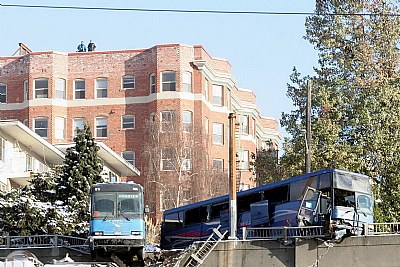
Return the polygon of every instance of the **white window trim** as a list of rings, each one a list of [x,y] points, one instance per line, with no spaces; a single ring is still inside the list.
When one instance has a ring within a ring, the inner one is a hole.
[[[109,117],[104,116],[100,116],[95,118],[95,131],[96,135],[95,133],[96,138],[101,138],[105,139],[108,138],[109,133],[108,118]],[[97,132],[98,128],[97,121],[99,119],[105,119],[107,123],[106,126],[106,136],[98,136]]]
[[[153,73],[149,75],[149,90],[150,94],[158,93],[157,92],[157,86],[156,88],[157,83],[156,79],[156,75],[157,74]],[[152,86],[154,86],[154,92],[152,92]],[[154,77],[154,81],[152,84],[152,77]]]
[[[173,92],[177,91],[177,72],[175,71],[164,71],[162,72],[161,73],[161,77],[160,81],[161,85],[161,91],[163,92]],[[175,75],[175,81],[173,81],[163,82],[163,74],[167,74],[169,73],[174,73]],[[174,83],[175,85],[175,90],[168,90],[164,91],[163,84],[164,86],[164,82],[166,84],[170,84]]]
[[[136,85],[136,80],[135,76],[131,75],[126,75],[122,77],[121,80],[121,90],[130,90],[135,89]],[[132,78],[133,80],[133,87],[130,87],[124,88],[124,79],[127,78]]]
[[[36,99],[45,99],[49,98],[49,92],[50,94],[49,85],[49,79],[47,78],[36,78],[33,80],[33,84],[34,92],[33,97]],[[36,88],[36,81],[38,81],[39,80],[47,80],[47,97],[38,97],[36,96],[36,92],[38,89],[42,90],[46,88]]]
[[[57,78],[55,81],[55,98],[58,99],[64,99],[65,101],[67,94],[67,83],[66,79],[62,78]],[[58,85],[57,87],[58,82],[62,81],[63,86],[64,87],[63,90],[64,91],[58,90],[57,91],[58,87],[57,89]],[[57,94],[57,92],[62,92],[63,94],[63,96],[62,97],[58,97]]]
[[[214,84],[212,86],[212,104],[218,106],[224,106],[223,90],[223,86],[222,85]],[[220,88],[220,90],[218,90],[218,94],[220,93],[221,95],[217,95],[213,93],[217,91],[214,91],[214,88]],[[216,97],[220,98],[220,103],[216,103],[215,99],[213,98]]]
[[[109,94],[109,91],[108,78],[100,77],[95,79],[95,98],[98,99],[104,99],[108,98]],[[100,80],[106,80],[107,82],[107,88],[99,88],[97,86],[97,81]],[[107,94],[107,96],[105,97],[98,97],[98,91],[99,89],[102,90],[106,90]]]
[[[74,88],[73,90],[74,94],[73,92],[73,98],[77,100],[79,100],[86,99],[86,81],[87,80],[83,79],[77,78],[79,79],[75,79],[73,83]],[[76,86],[76,81],[83,81],[85,84],[85,85],[84,89],[77,89]],[[84,98],[76,98],[76,94],[77,90],[79,92],[84,92]]]
[[[24,80],[23,86],[24,88],[24,101],[28,101],[29,99],[29,84],[28,80]]]
[[[7,84],[3,83],[0,83],[0,86],[4,86],[5,88],[5,102],[1,102],[1,104],[6,104],[7,102]]]
[[[46,136],[41,137],[45,139],[48,139],[49,137],[49,118],[47,117],[37,117],[33,118],[33,130],[36,134],[36,129],[46,129],[44,128],[36,128],[35,125],[36,121],[39,120],[43,119],[47,120]]]
[[[183,112],[182,110],[182,131],[185,132],[190,132],[190,131],[193,127],[193,112],[188,110],[184,110]],[[183,115],[188,114],[190,115],[190,123],[185,122],[184,120],[185,116]],[[188,125],[189,130],[185,129],[185,126]]]
[[[175,130],[174,127],[176,123],[176,115],[175,110],[162,110],[160,116],[161,128],[161,132],[170,132],[174,130]],[[163,118],[163,114],[166,113],[173,114],[170,116],[171,120],[167,121],[164,124]],[[169,124],[170,124],[172,128],[168,128],[168,130],[166,126],[163,126]]]
[[[193,93],[193,76],[191,72],[186,71],[186,72],[183,73],[182,78],[182,90],[180,91],[184,92]],[[189,89],[188,87],[189,90],[186,90],[185,88],[185,85],[188,85]],[[186,81],[184,80],[189,79],[189,83],[184,82]]]
[[[134,166],[135,166],[136,159],[136,155],[134,151],[125,151],[121,153],[121,156],[129,163]],[[133,156],[132,158],[133,158],[132,160],[128,160],[123,156],[127,154],[128,154],[129,154]]]
[[[217,158],[219,159],[213,159],[213,163],[212,170],[217,171],[223,172],[224,170],[224,161],[225,160],[221,159]],[[214,162],[220,162],[221,164],[221,169],[216,169],[214,166]]]
[[[61,117],[55,117],[55,121],[54,126],[55,127],[54,138],[58,140],[64,140],[65,138],[66,119],[67,118]],[[60,125],[57,125],[60,120],[61,118],[63,123],[62,128],[62,137],[58,136],[58,134],[61,129],[56,128]]]
[[[212,129],[212,143],[218,145],[224,145],[224,124],[222,123],[213,123],[212,126],[213,126]],[[215,142],[214,139],[214,135],[216,135],[216,133],[214,131],[214,125],[221,125],[222,127],[222,133],[220,134],[222,137],[222,142]]]
[[[174,158],[174,148],[172,147],[163,147],[161,150],[161,171],[174,171],[177,163],[176,160],[176,158]],[[164,161],[168,161],[168,160],[172,161],[173,166],[172,167],[171,169],[164,169]],[[172,151],[171,158],[165,158],[163,157],[164,153],[162,152],[166,149],[170,149],[171,153]]]
[[[86,122],[86,118],[80,117],[76,117],[78,118],[73,118],[72,127],[73,128],[72,131],[72,135],[74,138],[77,134],[75,131],[75,129],[78,127],[75,127],[75,121],[78,120],[83,120],[85,126]],[[84,128],[81,129],[84,130]]]
[[[134,115],[125,115],[121,116],[121,129],[124,130],[135,129],[136,127],[136,119]],[[133,118],[133,127],[124,127],[124,118],[128,118],[129,117]]]

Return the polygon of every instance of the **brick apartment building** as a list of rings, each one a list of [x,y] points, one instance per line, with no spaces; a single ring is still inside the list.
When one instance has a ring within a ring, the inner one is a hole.
[[[159,122],[161,132],[166,132],[164,128],[170,125],[175,125],[179,132],[189,132],[196,126],[201,132],[195,139],[207,144],[205,152],[210,169],[225,173],[228,169],[228,114],[235,111],[239,125],[236,139],[239,161],[238,168],[240,188],[245,189],[254,186],[253,175],[249,170],[249,164],[251,153],[266,146],[267,140],[277,147],[281,137],[278,131],[278,123],[275,119],[262,116],[256,102],[256,97],[251,90],[236,88],[236,81],[231,72],[231,65],[225,60],[211,57],[202,46],[194,46],[177,44],[156,45],[148,49],[72,53],[52,52],[32,52],[18,56],[0,57],[0,119],[18,119],[52,144],[59,144],[72,142],[76,129],[87,123],[91,125],[94,136],[135,166],[141,171],[141,176],[133,179],[146,187],[146,174],[150,167],[145,149],[148,136],[149,122]],[[171,153],[161,147],[159,174],[167,177],[171,171]],[[186,154],[179,175],[195,168],[196,160],[191,158],[191,152]],[[163,205],[158,203],[158,195],[153,187],[148,194],[155,203],[153,208],[163,210]],[[170,178],[169,184],[180,183],[174,178]]]

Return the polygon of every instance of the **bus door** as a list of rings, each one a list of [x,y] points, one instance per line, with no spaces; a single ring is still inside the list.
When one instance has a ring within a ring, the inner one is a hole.
[[[304,193],[302,199],[297,215],[297,219],[298,223],[299,226],[303,226],[314,225],[317,212],[318,209],[321,196],[321,192],[313,188],[309,187],[308,186]]]

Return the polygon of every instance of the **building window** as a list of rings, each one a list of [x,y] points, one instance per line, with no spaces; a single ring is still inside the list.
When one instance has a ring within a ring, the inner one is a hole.
[[[182,91],[185,92],[192,92],[192,73],[188,72],[184,72],[183,74],[183,78],[182,85],[183,86]]]
[[[24,92],[24,101],[27,101],[29,98],[29,93],[28,80],[25,80],[23,84]]]
[[[122,153],[122,157],[129,163],[134,166],[135,166],[135,152],[131,151],[126,151]]]
[[[174,71],[170,71],[168,72],[164,72],[161,74],[162,78],[162,91],[176,91],[176,72]]]
[[[107,134],[108,122],[106,117],[97,117],[96,120],[96,137],[99,137],[103,138],[107,137]]]
[[[205,132],[207,136],[209,133],[209,120],[206,116],[205,119]]]
[[[78,131],[84,131],[84,127],[86,122],[85,118],[74,118],[73,123],[73,136],[75,137],[78,133]]]
[[[224,131],[223,127],[224,125],[220,123],[213,123],[213,144],[222,144],[224,143],[223,132]]]
[[[154,73],[150,75],[149,78],[150,94],[156,93],[156,77]]]
[[[105,78],[98,78],[100,79],[96,79],[96,97],[99,98],[107,98],[108,92],[108,80]]]
[[[184,171],[191,171],[192,169],[192,157],[191,148],[189,147],[184,147],[183,152],[183,156],[181,170]]]
[[[171,147],[167,147],[162,149],[162,154],[161,156],[162,160],[161,165],[162,163],[161,169],[164,170],[174,170],[176,165],[176,157],[174,151],[175,150]]]
[[[204,88],[204,92],[206,100],[209,100],[209,82],[206,78],[205,81]]]
[[[0,84],[0,103],[6,103],[6,98],[7,100],[6,94],[7,96],[7,89],[5,84]]]
[[[243,150],[245,151],[239,151],[239,169],[242,170],[249,170],[249,151],[247,150]]]
[[[122,129],[134,129],[135,127],[135,116],[131,115],[125,115],[123,116],[122,117]]]
[[[183,111],[182,115],[182,119],[183,131],[186,132],[190,132],[192,128],[193,118],[192,112],[190,111]]]
[[[253,136],[255,139],[256,135],[256,123],[254,118],[252,118],[252,130]]]
[[[48,118],[47,118],[41,117],[43,118],[35,118],[34,121],[34,131],[40,136],[44,138],[47,138],[48,136]]]
[[[223,161],[224,163],[223,159],[213,159],[213,170],[217,172],[223,172]]]
[[[175,111],[171,110],[167,110],[169,111],[162,111],[161,114],[161,130],[164,131],[173,131],[175,128]]]
[[[74,81],[74,95],[75,99],[85,99],[85,80],[83,79],[79,79]]]
[[[35,98],[48,98],[48,80],[47,78],[44,78],[40,79],[35,79],[34,83],[35,87]]]
[[[249,134],[249,116],[247,115],[241,115],[240,118],[240,133],[243,134]]]
[[[61,117],[56,117],[55,120],[55,139],[64,139],[65,137],[65,118]]]
[[[63,79],[56,79],[55,85],[56,89],[56,98],[61,99],[66,99],[66,90],[65,92],[66,86],[66,81]]]
[[[27,154],[26,155],[26,171],[33,171],[33,157]]]
[[[223,93],[223,87],[220,85],[213,85],[213,104],[222,106],[223,104],[223,97],[222,91]]]
[[[122,89],[134,89],[135,87],[135,77],[133,76],[124,76],[122,79]]]

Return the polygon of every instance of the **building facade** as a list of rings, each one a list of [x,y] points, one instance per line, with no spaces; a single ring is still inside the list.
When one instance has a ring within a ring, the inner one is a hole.
[[[141,176],[134,178],[127,175],[127,179],[146,184],[146,174],[151,169],[146,149],[149,137],[149,122],[158,123],[160,132],[164,133],[164,137],[171,136],[167,128],[173,125],[178,132],[191,133],[195,127],[199,132],[194,139],[203,141],[205,149],[206,159],[211,169],[227,172],[228,168],[229,130],[228,113],[235,112],[238,121],[236,140],[238,158],[239,188],[246,189],[255,185],[254,176],[249,170],[250,154],[260,148],[264,148],[268,141],[278,148],[281,137],[279,133],[277,120],[262,116],[256,102],[256,97],[252,91],[238,88],[231,72],[231,65],[225,60],[211,57],[202,46],[195,46],[176,44],[156,45],[148,49],[132,50],[87,52],[88,53],[33,52],[20,56],[0,57],[0,119],[18,119],[51,144],[71,142],[76,132],[76,128],[82,128],[85,123],[90,124],[96,140],[101,141],[141,171]],[[158,172],[167,177],[172,168],[171,162],[176,163],[176,159],[166,147],[160,149]],[[179,176],[192,170],[194,152],[184,148],[186,152],[180,165]],[[168,183],[181,183],[172,177]],[[160,203],[155,209],[164,209]]]

